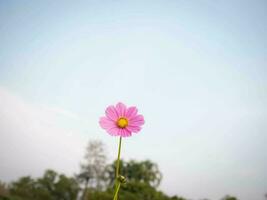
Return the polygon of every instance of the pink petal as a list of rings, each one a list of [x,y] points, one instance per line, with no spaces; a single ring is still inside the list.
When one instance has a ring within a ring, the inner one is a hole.
[[[116,127],[116,123],[108,118],[106,117],[101,117],[99,121],[99,123],[102,128],[107,130],[108,129],[112,129],[110,128]]]
[[[140,126],[127,126],[127,130],[129,130],[131,132],[137,133],[138,132],[142,129],[141,128]]]
[[[129,107],[126,111],[125,117],[128,119],[130,119],[136,116],[138,111],[136,107]]]
[[[144,123],[144,117],[141,115],[136,115],[135,117],[129,120],[129,126],[142,126]]]
[[[107,117],[112,120],[114,121],[118,121],[117,120],[119,117],[115,107],[113,106],[108,106],[105,112]]]
[[[125,117],[125,114],[127,109],[125,105],[123,103],[119,102],[116,106],[116,110],[118,114],[119,117]]]
[[[131,136],[131,132],[128,130],[124,128],[125,129],[120,129],[120,131],[119,135],[122,137],[127,137]]]
[[[116,125],[116,127],[113,127],[107,130],[108,133],[113,136],[118,136],[120,132],[120,127],[119,129]]]

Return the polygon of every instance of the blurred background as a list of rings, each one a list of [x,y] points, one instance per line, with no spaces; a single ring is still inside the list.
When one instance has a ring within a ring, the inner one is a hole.
[[[158,190],[169,196],[182,196],[189,199],[219,199],[228,194],[243,200],[262,200],[267,192],[267,123],[267,59],[267,4],[266,0],[244,1],[215,1],[209,0],[189,1],[183,0],[155,1],[53,1],[14,0],[0,2],[0,179],[2,183],[10,184],[23,176],[41,177],[46,169],[52,169],[67,176],[72,176],[80,172],[88,141],[97,140],[103,143],[107,163],[112,163],[116,158],[118,138],[109,136],[98,124],[99,117],[104,115],[105,108],[120,101],[129,106],[135,105],[144,116],[146,122],[141,132],[123,140],[122,157],[126,163],[133,159],[136,163],[148,160],[157,165],[162,177]]]

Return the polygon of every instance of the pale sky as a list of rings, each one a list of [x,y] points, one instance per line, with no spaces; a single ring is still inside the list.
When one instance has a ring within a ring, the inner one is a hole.
[[[101,139],[106,145],[110,162],[116,158],[117,144],[118,138],[112,137],[99,127],[98,121],[107,106],[121,101],[128,105],[136,105],[144,116],[146,122],[141,132],[123,140],[122,155],[123,159],[149,159],[157,163],[164,176],[160,189],[170,195],[177,194],[188,198],[197,199],[203,198],[218,199],[227,194],[235,195],[242,200],[262,200],[267,192],[267,126],[266,122],[267,114],[267,4],[266,0],[242,1],[213,0],[125,1],[17,1],[0,1],[0,180],[9,181],[25,175],[40,176],[48,167],[70,175],[79,170],[79,164],[84,154],[86,142],[91,139]]]

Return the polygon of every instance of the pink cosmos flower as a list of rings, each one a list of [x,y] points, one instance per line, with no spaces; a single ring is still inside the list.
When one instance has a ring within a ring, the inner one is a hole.
[[[136,107],[131,107],[127,108],[124,104],[119,102],[116,106],[110,105],[112,106],[108,106],[105,112],[106,116],[105,117],[101,117],[99,123],[101,127],[107,131],[110,135],[115,136],[128,137],[132,135],[132,133],[136,133],[140,131],[141,127],[144,123],[144,117],[141,115],[137,114],[138,111]]]

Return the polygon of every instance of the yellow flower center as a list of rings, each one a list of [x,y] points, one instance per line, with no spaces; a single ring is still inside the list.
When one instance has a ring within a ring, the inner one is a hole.
[[[117,126],[121,128],[125,128],[128,124],[128,120],[126,118],[122,117],[118,119],[117,122]]]

